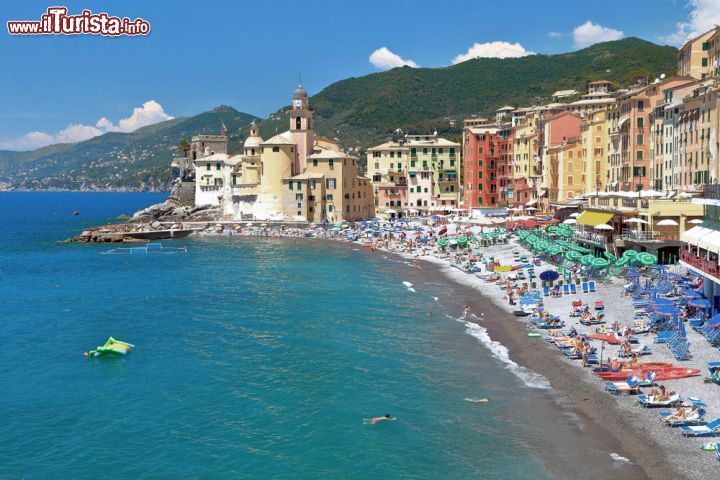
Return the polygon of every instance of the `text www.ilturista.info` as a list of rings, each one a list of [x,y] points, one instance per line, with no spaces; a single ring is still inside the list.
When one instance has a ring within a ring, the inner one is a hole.
[[[131,20],[127,17],[121,18],[102,13],[95,14],[88,10],[84,10],[78,15],[68,15],[67,7],[49,7],[41,17],[39,21],[7,21],[8,34],[15,35],[70,35],[87,34],[108,36],[139,35],[148,35],[150,31],[150,23],[142,18]]]

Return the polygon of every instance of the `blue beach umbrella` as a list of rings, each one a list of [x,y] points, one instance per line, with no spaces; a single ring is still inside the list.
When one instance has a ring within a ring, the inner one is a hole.
[[[539,276],[542,281],[551,282],[556,280],[559,278],[559,274],[557,271],[551,270],[547,270],[542,272]]]

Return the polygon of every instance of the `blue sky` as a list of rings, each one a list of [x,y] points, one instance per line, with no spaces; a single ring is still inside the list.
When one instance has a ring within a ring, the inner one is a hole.
[[[336,80],[372,73],[403,62],[426,67],[447,66],[460,55],[517,55],[529,53],[560,53],[604,39],[635,36],[659,43],[674,43],[709,21],[703,9],[720,13],[720,0],[682,0],[524,1],[376,1],[348,2],[339,0],[271,1],[96,1],[42,2],[27,0],[2,7],[3,26],[7,20],[36,20],[51,4],[67,5],[70,14],[78,14],[83,9],[148,20],[153,28],[148,37],[48,36],[10,36],[4,26],[0,38],[0,56],[5,66],[0,82],[0,148],[26,149],[59,140],[72,141],[109,128],[123,131],[171,116],[189,116],[223,103],[263,117],[285,105],[301,71],[304,85],[312,95]],[[377,67],[368,60],[373,52],[383,47],[387,49],[372,55]],[[109,120],[108,127],[96,123],[103,117]],[[28,131],[39,134],[27,138]],[[65,130],[71,125],[84,127]]]

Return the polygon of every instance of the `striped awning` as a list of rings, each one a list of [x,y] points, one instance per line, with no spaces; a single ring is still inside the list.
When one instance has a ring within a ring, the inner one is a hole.
[[[613,213],[601,212],[590,211],[586,210],[577,218],[577,223],[585,225],[594,227],[598,225],[607,223],[613,217]]]

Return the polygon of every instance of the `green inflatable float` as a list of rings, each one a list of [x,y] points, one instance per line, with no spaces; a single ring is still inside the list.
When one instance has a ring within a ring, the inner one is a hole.
[[[91,358],[103,356],[108,354],[119,355],[125,355],[131,351],[134,346],[132,344],[114,339],[113,337],[109,337],[104,345],[96,347],[96,349],[84,353],[85,357]]]

